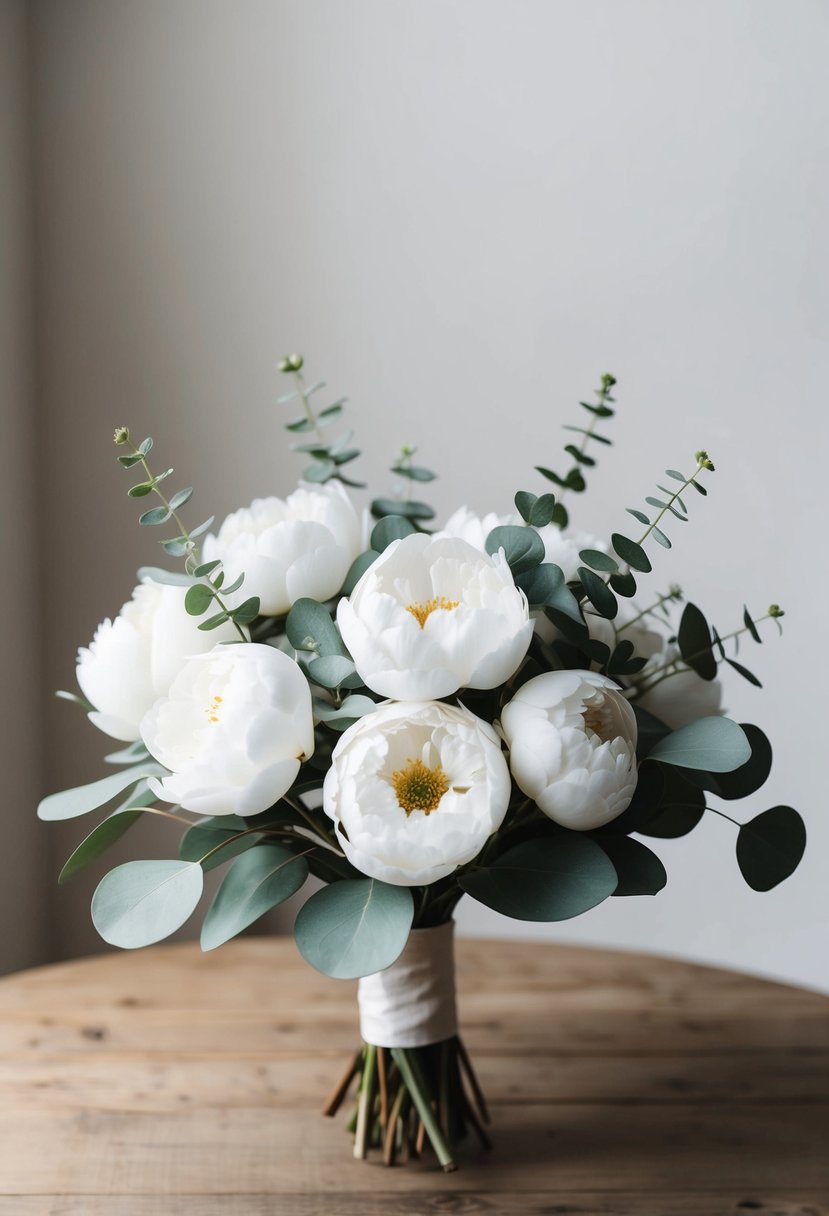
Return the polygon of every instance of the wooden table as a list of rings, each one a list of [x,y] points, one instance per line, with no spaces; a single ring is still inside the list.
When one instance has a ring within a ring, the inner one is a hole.
[[[400,1169],[353,1160],[342,1121],[321,1118],[320,1104],[356,1045],[355,984],[330,981],[303,964],[290,939],[247,938],[205,956],[189,943],[41,968],[0,980],[0,1216],[312,1216],[427,1214],[613,1213],[617,1216],[817,1216],[829,1210],[829,998],[727,972],[636,955],[544,945],[459,941],[459,988],[463,1033],[492,1106],[495,1150],[487,1155],[470,1142],[456,1174],[442,1175],[431,1158]]]

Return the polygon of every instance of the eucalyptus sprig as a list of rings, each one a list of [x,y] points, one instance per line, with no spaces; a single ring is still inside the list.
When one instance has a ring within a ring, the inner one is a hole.
[[[758,626],[768,620],[773,620],[782,634],[781,618],[785,615],[780,605],[772,604],[764,615],[753,618],[746,606],[743,611],[743,625],[722,636],[714,626],[710,625],[702,611],[690,601],[684,608],[675,640],[680,655],[647,672],[647,679],[640,688],[640,695],[650,691],[659,684],[684,670],[690,669],[707,682],[717,678],[719,666],[724,662],[755,687],[762,687],[761,682],[752,671],[726,654],[725,642],[734,641],[734,654],[739,653],[739,639],[747,633],[758,644],[763,643]]]
[[[435,518],[435,510],[427,503],[413,499],[412,495],[414,483],[427,483],[437,479],[437,474],[424,466],[413,464],[413,458],[418,449],[404,444],[391,469],[392,473],[404,479],[405,489],[402,498],[381,497],[371,501],[371,514],[378,520],[388,516],[400,516],[412,523],[414,530],[423,530],[422,523]]]
[[[312,402],[313,395],[326,386],[323,380],[306,386],[302,371],[304,360],[302,355],[295,353],[283,357],[278,364],[279,372],[292,377],[294,389],[278,398],[278,404],[288,404],[298,399],[302,404],[303,414],[284,425],[291,434],[313,434],[313,440],[291,443],[293,451],[311,456],[313,462],[303,470],[302,476],[305,481],[321,484],[333,479],[353,488],[363,488],[364,484],[343,475],[342,468],[360,456],[360,450],[351,446],[353,431],[347,431],[331,443],[327,443],[323,431],[341,417],[347,398],[341,397],[317,413]]]
[[[566,475],[562,476],[543,466],[536,466],[536,471],[561,488],[551,521],[563,529],[569,523],[569,515],[561,500],[567,491],[582,493],[586,488],[584,469],[596,467],[596,458],[587,454],[587,447],[591,441],[610,446],[613,440],[595,432],[598,421],[613,417],[615,412],[610,403],[615,401],[610,391],[617,382],[613,375],[606,373],[602,375],[599,388],[594,390],[597,400],[595,404],[581,401],[580,405],[592,415],[586,427],[567,425],[563,429],[582,435],[581,444],[569,443],[563,449],[575,462]]]
[[[244,627],[252,622],[259,613],[260,597],[251,597],[235,608],[230,608],[223,598],[237,591],[244,582],[244,574],[239,575],[231,584],[224,585],[225,576],[219,560],[201,564],[196,540],[207,531],[213,522],[213,516],[193,529],[188,530],[177,511],[192,498],[193,486],[176,492],[168,499],[158,485],[175,471],[171,468],[160,474],[153,474],[147,460],[154,441],[148,437],[136,446],[127,427],[118,427],[113,435],[116,446],[127,445],[130,449],[129,455],[119,455],[118,460],[122,467],[131,468],[140,464],[146,475],[146,480],[131,487],[127,494],[133,498],[156,494],[163,505],[145,511],[139,518],[139,524],[147,526],[160,526],[172,518],[179,529],[179,535],[171,540],[162,542],[162,547],[170,556],[184,556],[186,573],[193,581],[185,596],[185,610],[192,616],[203,616],[214,604],[220,610],[198,625],[199,630],[209,631],[228,621],[232,622],[242,641],[248,640]],[[165,572],[153,569],[151,573],[157,581],[164,581]]]
[[[666,476],[681,483],[678,489],[672,490],[659,484],[658,489],[665,495],[665,499],[648,496],[645,501],[658,511],[653,520],[638,508],[626,508],[627,512],[646,527],[644,532],[635,540],[621,533],[612,533],[611,542],[615,556],[602,551],[589,549],[581,551],[580,556],[584,565],[578,568],[577,574],[582,590],[581,600],[588,599],[599,614],[607,619],[614,619],[618,611],[618,604],[614,593],[629,598],[636,594],[637,584],[633,571],[646,574],[652,571],[652,564],[643,546],[651,536],[664,547],[671,548],[671,541],[659,526],[668,513],[681,522],[687,522],[688,514],[682,494],[691,487],[704,496],[708,491],[697,479],[703,471],[714,472],[714,465],[706,451],[700,450],[695,455],[696,467],[689,477],[674,469],[666,469]]]

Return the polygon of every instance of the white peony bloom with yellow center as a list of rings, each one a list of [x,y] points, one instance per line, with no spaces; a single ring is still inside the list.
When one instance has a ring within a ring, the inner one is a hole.
[[[625,810],[633,795],[637,781],[636,757],[637,727],[633,710],[613,680],[593,672],[564,670],[546,673],[528,681],[502,710],[501,727],[510,752],[510,768],[517,784],[549,818],[569,829],[589,830],[610,822]]]
[[[241,509],[226,517],[216,536],[208,535],[203,544],[202,561],[222,560],[228,583],[244,572],[246,581],[232,599],[233,606],[251,596],[259,596],[261,612],[266,615],[284,615],[298,598],[306,597],[324,601],[338,593],[353,561],[364,548],[362,523],[347,493],[338,482],[314,488],[301,486],[284,500],[274,497],[254,500],[250,507]]]
[[[141,720],[157,698],[165,694],[179,671],[190,656],[211,650],[217,642],[239,638],[236,630],[230,621],[209,632],[198,630],[199,620],[186,613],[184,601],[187,588],[156,583],[144,578],[114,620],[107,619],[100,624],[89,647],[79,649],[76,674],[78,683],[84,695],[95,708],[88,717],[99,729],[118,740],[130,742],[139,740]]]
[[[502,551],[491,557],[461,539],[432,537],[417,532],[391,544],[360,579],[350,598],[339,601],[336,622],[361,677],[369,688],[383,696],[400,700],[431,700],[448,696],[465,687],[489,690],[511,677],[524,658],[533,630],[524,593],[517,588]]]
[[[344,731],[335,748],[323,788],[323,808],[335,823],[339,841],[349,860],[362,873],[392,884],[410,886],[431,884],[473,859],[504,820],[512,788],[506,761],[493,728],[465,709],[437,702],[385,704]]]
[[[150,753],[171,772],[167,777],[148,782],[157,797],[203,815],[255,815],[267,809],[286,793],[295,780],[301,763],[314,753],[314,734],[310,688],[298,665],[283,652],[264,644],[240,643],[216,646],[210,653],[191,658],[175,679],[166,697],[158,701],[142,720],[141,735]]]

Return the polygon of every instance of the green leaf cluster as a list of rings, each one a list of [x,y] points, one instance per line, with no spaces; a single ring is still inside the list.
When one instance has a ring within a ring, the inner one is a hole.
[[[329,442],[324,432],[341,418],[348,398],[342,397],[317,411],[313,402],[313,396],[326,386],[323,380],[306,385],[302,372],[304,361],[302,355],[288,355],[280,359],[279,370],[293,379],[294,388],[278,398],[277,403],[281,405],[300,403],[303,412],[285,424],[288,433],[313,436],[309,439],[292,442],[291,447],[293,451],[311,458],[311,463],[304,468],[302,476],[305,481],[321,485],[331,480],[336,480],[347,486],[362,488],[364,483],[352,479],[343,472],[344,468],[360,456],[360,450],[352,445],[354,431],[347,431]]]
[[[579,441],[566,444],[564,450],[573,462],[567,473],[560,474],[545,466],[536,466],[536,471],[564,491],[583,493],[586,489],[586,470],[596,466],[596,457],[588,454],[587,449],[591,442],[609,446],[613,441],[595,430],[597,423],[614,417],[615,411],[612,406],[616,401],[610,393],[617,380],[611,374],[603,374],[599,388],[595,390],[596,403],[583,402],[578,403],[591,415],[587,426],[565,426],[565,430],[582,436]],[[559,496],[550,520],[563,529],[569,522],[568,513]]]
[[[193,582],[186,592],[184,603],[186,612],[192,616],[201,616],[216,608],[205,621],[199,623],[198,628],[204,631],[210,631],[229,621],[233,622],[240,632],[258,617],[260,609],[260,600],[258,596],[249,597],[236,607],[230,607],[225,601],[227,597],[234,594],[241,588],[245,577],[243,573],[231,582],[226,584],[221,561],[216,560],[196,565],[193,559],[188,559],[188,571],[197,582]]]
[[[370,507],[373,518],[382,521],[386,518],[399,518],[410,525],[408,531],[423,531],[422,524],[435,518],[435,509],[426,502],[413,499],[411,493],[414,483],[427,483],[436,479],[437,474],[423,466],[413,464],[413,458],[417,449],[405,445],[391,468],[392,473],[404,479],[406,486],[406,493],[401,497],[380,497],[373,500]],[[372,548],[377,547],[372,537]]]

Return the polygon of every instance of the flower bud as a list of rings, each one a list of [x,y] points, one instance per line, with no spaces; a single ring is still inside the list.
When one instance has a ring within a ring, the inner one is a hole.
[[[121,445],[129,441],[130,435],[129,431],[127,427],[119,427],[115,429],[113,438],[116,445]]]
[[[696,451],[695,457],[699,466],[709,471],[715,471],[715,467],[710,458],[705,450]]]
[[[784,612],[780,606],[776,604],[771,604],[768,609],[768,616],[774,619],[781,618],[784,614]]]
[[[303,356],[297,353],[293,353],[285,356],[279,361],[278,370],[284,373],[291,373],[300,371],[304,362]]]

